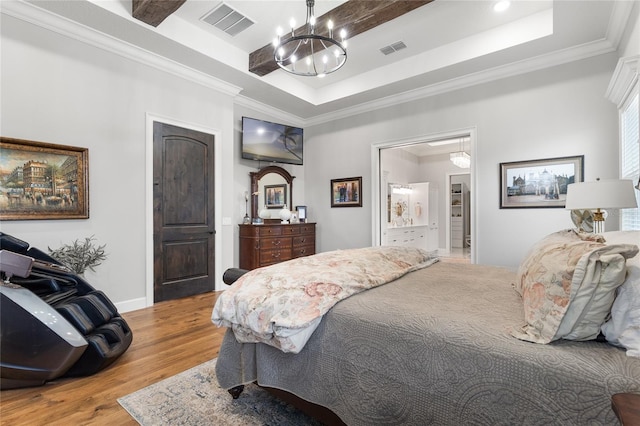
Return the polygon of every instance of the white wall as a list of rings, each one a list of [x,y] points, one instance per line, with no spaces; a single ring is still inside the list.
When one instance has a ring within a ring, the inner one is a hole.
[[[477,142],[474,150],[477,240],[477,263],[515,267],[532,244],[547,233],[572,226],[568,212],[563,209],[529,209],[499,210],[499,162],[506,162],[585,154],[585,179],[617,178],[617,112],[615,106],[603,97],[617,61],[617,54],[608,54],[412,102],[307,128],[306,154],[315,159],[306,166],[306,193],[310,208],[316,211],[319,225],[318,250],[325,251],[339,248],[368,246],[371,242],[371,145],[395,140],[410,139],[465,128],[477,128]],[[363,208],[330,208],[327,190],[331,178],[363,176]],[[614,217],[607,229],[615,229],[617,225]]]
[[[636,1],[629,17],[629,22],[628,22],[618,50],[620,57],[625,57],[634,56],[640,54],[640,2]]]
[[[145,298],[146,280],[145,263],[153,253],[147,253],[145,243],[148,218],[145,197],[147,189],[145,161],[146,155],[145,114],[150,113],[199,126],[217,130],[222,138],[215,142],[221,144],[223,187],[222,194],[218,194],[222,216],[237,216],[234,187],[231,183],[234,170],[233,133],[233,97],[162,71],[2,14],[1,84],[2,90],[1,135],[9,137],[89,148],[90,219],[84,220],[5,221],[0,224],[1,230],[44,250],[94,234],[100,244],[107,244],[108,259],[93,273],[87,272],[88,281],[106,294],[124,310],[143,307]],[[225,244],[220,249],[222,270],[232,266],[236,243],[231,225],[217,230]]]

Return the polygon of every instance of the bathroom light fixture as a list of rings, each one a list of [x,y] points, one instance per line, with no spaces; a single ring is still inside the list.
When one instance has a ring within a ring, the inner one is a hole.
[[[468,153],[464,151],[464,138],[460,138],[460,150],[455,152],[450,152],[450,161],[458,167],[463,168],[470,168],[470,161],[471,159]]]
[[[306,0],[307,9],[306,24],[302,27],[306,33],[295,35],[295,19],[290,20],[290,36],[284,35],[281,28],[277,28],[277,37],[273,40],[274,50],[274,58],[279,67],[289,73],[302,76],[316,76],[321,78],[328,74],[336,71],[345,64],[347,57],[346,49],[347,45],[345,28],[340,31],[340,42],[333,37],[333,22],[328,20],[327,25],[328,37],[316,33],[316,18],[314,14],[314,0]]]

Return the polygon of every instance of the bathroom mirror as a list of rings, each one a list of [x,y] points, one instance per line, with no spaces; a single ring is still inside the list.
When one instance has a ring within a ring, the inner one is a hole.
[[[251,214],[252,218],[259,218],[259,210],[265,206],[264,189],[265,185],[286,185],[286,206],[291,210],[293,196],[292,184],[295,177],[281,167],[275,166],[268,166],[256,172],[250,172],[251,186]],[[273,210],[273,216],[277,219],[279,210]]]

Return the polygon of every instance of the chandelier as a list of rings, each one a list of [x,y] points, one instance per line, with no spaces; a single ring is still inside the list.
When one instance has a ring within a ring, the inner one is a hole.
[[[463,151],[457,151],[459,152],[454,152],[450,153],[450,161],[455,165],[458,167],[463,168],[470,168],[470,158],[469,154]]]
[[[471,160],[470,155],[464,151],[464,138],[461,138],[459,142],[460,144],[460,151],[450,152],[450,161],[458,167],[463,168],[470,168],[470,164]]]
[[[329,19],[327,23],[328,37],[316,33],[316,18],[314,14],[314,0],[306,0],[307,10],[306,25],[300,28],[305,34],[295,35],[295,20],[291,19],[290,24],[291,30],[290,35],[283,35],[282,27],[277,29],[277,36],[274,40],[274,58],[279,67],[288,72],[296,75],[322,77],[337,70],[343,66],[347,58],[347,51],[346,32],[343,28],[340,32],[340,41],[333,38],[333,22]]]

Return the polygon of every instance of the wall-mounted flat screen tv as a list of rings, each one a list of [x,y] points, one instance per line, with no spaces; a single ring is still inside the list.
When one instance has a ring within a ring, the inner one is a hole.
[[[269,162],[274,162],[301,165],[303,164],[303,129],[301,128],[284,125],[247,117],[242,117],[242,158],[247,159]]]

